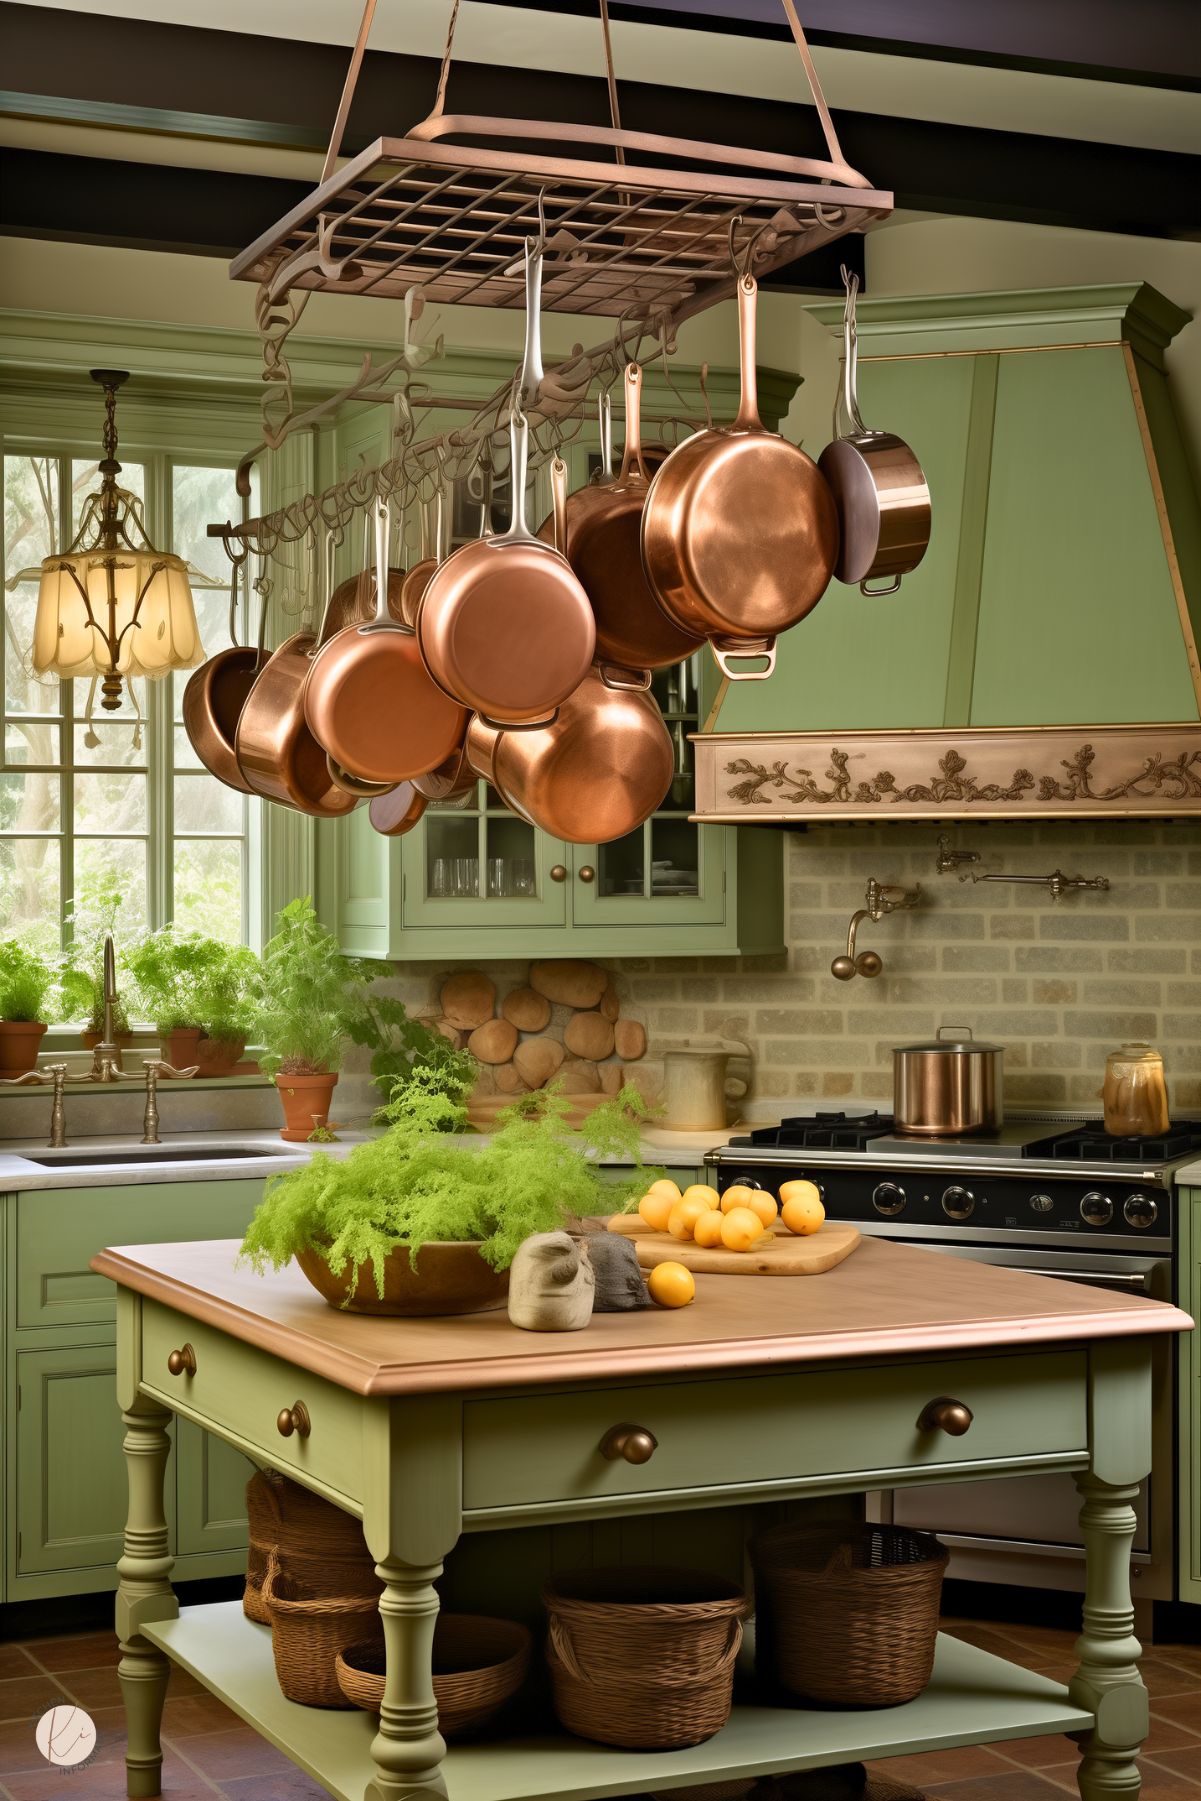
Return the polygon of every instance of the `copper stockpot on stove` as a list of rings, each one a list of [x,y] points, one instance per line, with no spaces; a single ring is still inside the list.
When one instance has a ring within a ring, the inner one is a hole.
[[[934,1041],[893,1049],[895,1131],[927,1137],[950,1137],[998,1129],[1003,1123],[1003,1046],[976,1042],[969,1027],[939,1027]]]

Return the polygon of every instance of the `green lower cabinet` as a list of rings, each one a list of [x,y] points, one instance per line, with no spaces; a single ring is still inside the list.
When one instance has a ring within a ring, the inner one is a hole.
[[[245,1488],[256,1467],[249,1460],[222,1440],[181,1418],[176,1424],[176,1491],[177,1553],[178,1557],[243,1551],[247,1543]]]
[[[1178,1219],[1180,1306],[1192,1315],[1197,1329],[1181,1337],[1178,1344],[1179,1450],[1178,1520],[1179,1524],[1179,1599],[1201,1604],[1201,1187],[1180,1190]]]

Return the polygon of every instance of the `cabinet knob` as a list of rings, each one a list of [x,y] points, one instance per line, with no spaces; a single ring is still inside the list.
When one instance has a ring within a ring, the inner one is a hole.
[[[649,1461],[657,1447],[658,1441],[648,1429],[627,1422],[616,1425],[609,1429],[601,1440],[600,1449],[603,1456],[610,1461],[622,1459],[634,1465],[644,1464]]]
[[[306,1440],[311,1432],[311,1419],[304,1402],[298,1400],[292,1407],[281,1410],[277,1417],[277,1430],[282,1437],[289,1438],[294,1434]]]
[[[942,1431],[951,1436],[959,1437],[967,1432],[973,1421],[973,1413],[965,1403],[947,1396],[932,1399],[923,1409],[916,1423],[918,1430],[923,1432]]]
[[[551,867],[549,872],[551,880],[557,883],[561,883],[565,881],[568,873],[566,867],[561,864],[556,864]]]
[[[585,883],[590,883],[594,881],[596,872],[594,867],[590,865],[583,865],[578,872],[579,879]]]
[[[167,1369],[174,1378],[185,1374],[190,1377],[195,1376],[197,1365],[195,1351],[190,1342],[185,1342],[183,1346],[170,1352],[167,1359]]]

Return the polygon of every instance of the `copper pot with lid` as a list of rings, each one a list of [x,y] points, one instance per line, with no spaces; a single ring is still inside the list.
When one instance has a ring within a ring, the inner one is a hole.
[[[949,1137],[998,1129],[1003,1123],[1003,1046],[975,1041],[970,1027],[941,1026],[934,1041],[893,1049],[895,1131],[927,1137]]]

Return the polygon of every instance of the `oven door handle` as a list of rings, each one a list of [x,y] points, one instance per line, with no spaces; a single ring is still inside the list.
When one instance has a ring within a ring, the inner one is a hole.
[[[1094,1270],[1063,1270],[1041,1269],[1036,1273],[1045,1274],[1059,1280],[1073,1281],[1088,1285],[1145,1290],[1149,1287],[1149,1276],[1147,1272],[1135,1272],[1119,1273]]]

